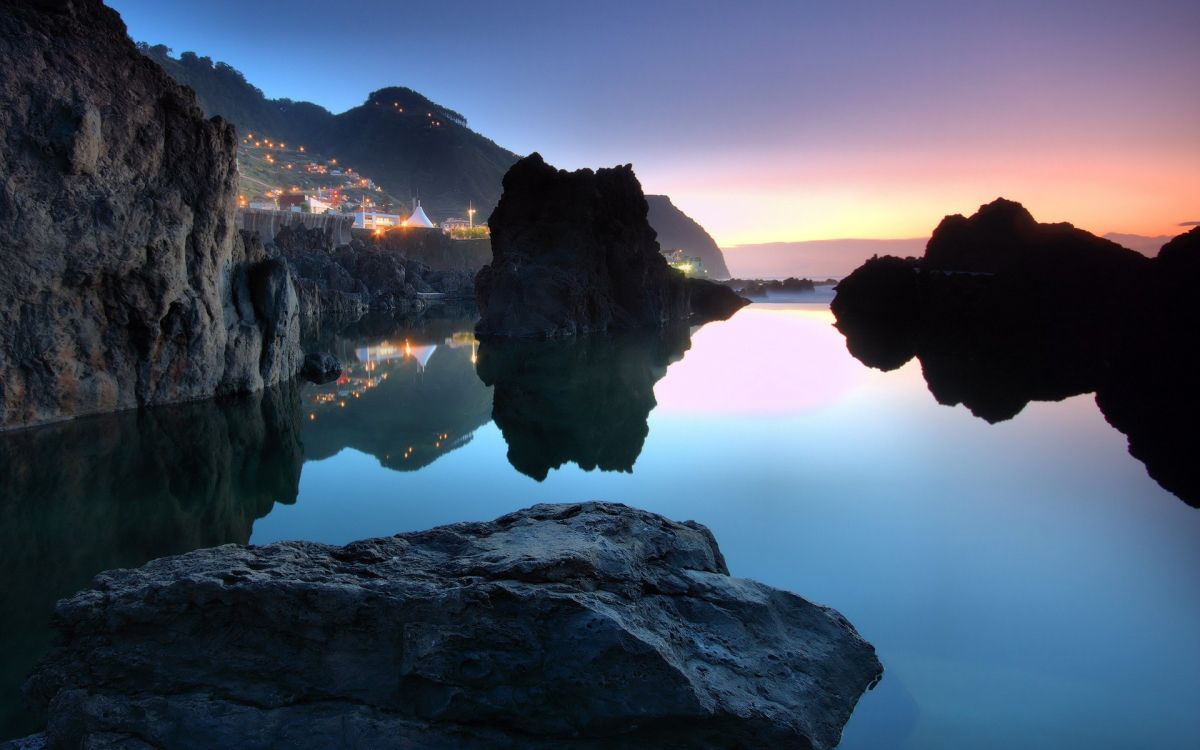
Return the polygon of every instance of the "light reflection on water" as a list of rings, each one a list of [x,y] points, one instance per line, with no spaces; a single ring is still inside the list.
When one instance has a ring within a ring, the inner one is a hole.
[[[349,367],[342,382],[225,405],[199,405],[87,421],[0,440],[0,475],[16,496],[0,504],[9,534],[0,555],[11,579],[3,600],[11,612],[37,613],[4,624],[6,643],[28,653],[3,662],[0,704],[15,700],[17,683],[50,637],[39,627],[53,599],[83,585],[100,568],[231,540],[261,543],[296,538],[338,543],[462,520],[488,519],[533,503],[596,499],[620,501],[712,527],[734,573],[788,589],[842,611],[877,648],[887,671],[881,685],[864,698],[847,728],[842,748],[1194,748],[1200,745],[1200,720],[1193,709],[1200,694],[1200,514],[1160,488],[1125,450],[1125,438],[1106,424],[1089,396],[1031,405],[1014,419],[994,426],[931,399],[916,361],[885,375],[850,358],[825,304],[753,305],[726,321],[683,334],[562,345],[537,351],[474,346],[469,318],[430,321],[418,329],[336,337],[330,345]],[[58,571],[52,592],[28,582],[48,566]],[[4,718],[5,730],[27,730],[28,721]],[[585,472],[573,461],[622,470]]]
[[[1200,515],[1157,486],[1125,451],[1125,438],[1106,424],[1089,396],[1031,405],[1014,420],[994,426],[931,400],[916,362],[890,374],[869,370],[850,357],[826,307],[798,305],[757,305],[694,333],[691,348],[653,388],[659,405],[649,416],[649,433],[631,474],[581,470],[571,463],[538,482],[513,470],[505,458],[507,446],[495,423],[475,429],[470,443],[415,473],[396,474],[355,449],[304,466],[297,504],[277,507],[255,525],[253,542],[305,537],[337,542],[462,520],[490,518],[532,503],[596,498],[626,502],[674,517],[695,519],[713,528],[734,573],[786,588],[841,610],[878,649],[887,671],[882,685],[864,698],[846,730],[843,748],[1133,748],[1194,748],[1200,741],[1200,721],[1193,709],[1200,692]]]

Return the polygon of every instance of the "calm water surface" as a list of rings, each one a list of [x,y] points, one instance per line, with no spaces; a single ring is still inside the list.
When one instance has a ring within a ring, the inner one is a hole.
[[[846,729],[842,748],[1200,748],[1200,513],[1157,486],[1087,396],[1030,405],[1013,420],[993,425],[931,399],[916,361],[885,375],[851,358],[825,304],[756,304],[727,321],[686,333],[529,349],[475,345],[469,318],[431,321],[414,330],[367,329],[332,342],[350,371],[342,382],[234,402],[89,420],[0,442],[0,475],[14,494],[0,506],[6,544],[5,651],[0,676],[6,735],[24,732],[37,722],[17,706],[19,679],[51,643],[45,622],[53,602],[105,567],[138,564],[149,557],[229,541],[263,543],[296,538],[336,543],[463,520],[488,519],[533,503],[591,499],[620,501],[712,527],[734,574],[754,578],[840,609],[878,650],[886,671],[882,684],[864,697]]]

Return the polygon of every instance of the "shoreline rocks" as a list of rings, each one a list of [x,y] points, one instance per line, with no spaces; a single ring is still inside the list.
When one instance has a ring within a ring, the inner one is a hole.
[[[462,523],[339,546],[287,541],[262,547],[222,546],[100,574],[93,587],[59,603],[55,619],[66,644],[44,662],[26,686],[30,697],[49,706],[48,738],[52,746],[235,747],[483,748],[488,747],[777,747],[834,748],[857,700],[883,673],[873,649],[840,614],[789,593],[731,576],[710,531],[692,522],[679,523],[619,504],[537,505],[486,523]]]
[[[1166,489],[1192,505],[1200,506],[1200,470],[1187,452],[1200,411],[1193,389],[1200,378],[1200,350],[1194,337],[1200,314],[1193,292],[1200,280],[1200,230],[1194,229],[1165,245],[1156,258],[1149,258],[1067,224],[1040,224],[1019,204],[1001,199],[984,206],[972,217],[948,216],[933,233],[924,258],[876,257],[838,284],[831,308],[851,354],[869,366],[891,371],[918,357],[930,392],[941,405],[964,405],[975,415],[992,423],[1015,417],[1031,400],[1058,400],[1092,391],[1106,420],[1130,439],[1130,453],[1146,464],[1148,473]]]
[[[288,279],[267,261],[258,242],[236,232],[234,220],[236,136],[228,123],[203,118],[192,95],[136,50],[117,14],[96,0],[50,0],[33,3],[0,2],[0,50],[6,60],[22,62],[0,69],[0,172],[6,176],[0,195],[0,253],[8,260],[0,289],[0,429],[28,426],[84,415],[259,389],[292,375],[299,363],[297,303]]]
[[[504,193],[488,221],[492,236],[492,262],[475,276],[476,299],[482,316],[475,332],[481,337],[552,338],[586,333],[657,328],[692,318],[691,284],[662,258],[656,236],[647,219],[648,205],[630,164],[607,169],[568,172],[553,168],[536,152],[516,163],[504,177]]]

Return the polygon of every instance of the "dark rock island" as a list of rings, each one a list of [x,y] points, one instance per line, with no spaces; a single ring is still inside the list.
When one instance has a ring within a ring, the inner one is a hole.
[[[538,505],[486,523],[463,523],[339,546],[287,541],[259,548],[229,545],[156,560],[137,569],[109,571],[98,576],[93,587],[59,603],[55,617],[66,644],[43,662],[26,689],[49,709],[48,740],[55,747],[423,748],[618,747],[735,748],[759,747],[834,748],[858,697],[881,677],[874,650],[839,613],[786,592],[731,576],[709,530],[693,522],[679,523],[619,504]]]
[[[974,414],[991,422],[1014,418],[1030,400],[1056,400],[1092,391],[1107,420],[1130,439],[1130,451],[1162,486],[1192,505],[1200,505],[1200,465],[1193,457],[1195,424],[1200,423],[1200,401],[1194,395],[1200,378],[1200,355],[1196,335],[1200,312],[1194,291],[1200,282],[1200,230],[1194,229],[1165,245],[1156,258],[1150,258],[1065,223],[1039,224],[1020,204],[1001,199],[982,207],[972,217],[948,216],[934,231],[923,258],[872,258],[839,284],[832,308],[851,353],[866,364],[885,370],[895,369],[917,356],[928,386],[940,404],[965,404]]]
[[[291,376],[299,364],[297,298],[284,265],[267,257],[260,244],[234,231],[236,135],[228,123],[203,118],[192,94],[136,50],[117,14],[96,0],[21,2],[0,1],[0,52],[6,63],[0,71],[0,254],[6,259],[0,285],[0,429],[37,424],[79,415],[258,389]]]
[[[667,265],[647,219],[648,205],[630,165],[569,173],[546,164],[536,152],[516,163],[504,177],[502,198],[488,220],[492,235],[493,261],[476,276],[476,298],[482,315],[476,331],[482,337],[547,338],[584,333],[655,328],[696,317],[702,320],[726,317],[746,303],[729,290],[709,282],[687,278]],[[696,296],[701,305],[693,307],[693,289],[704,290]]]

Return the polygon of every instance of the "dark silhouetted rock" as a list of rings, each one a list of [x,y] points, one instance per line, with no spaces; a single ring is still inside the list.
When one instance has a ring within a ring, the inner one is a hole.
[[[839,283],[832,308],[851,353],[865,364],[889,371],[917,356],[930,391],[940,404],[968,406],[972,413],[992,423],[1014,417],[1032,400],[1057,400],[1093,391],[1107,420],[1130,438],[1130,451],[1164,487],[1189,503],[1200,506],[1200,465],[1189,457],[1193,425],[1200,421],[1200,404],[1193,394],[1200,375],[1195,329],[1200,322],[1200,307],[1192,292],[1200,282],[1200,234],[1194,231],[1175,239],[1153,260],[1066,224],[1038,224],[1019,204],[999,199],[969,218],[948,216],[933,234],[924,259],[873,258]]]
[[[586,337],[550,342],[487,340],[480,343],[477,373],[483,382],[494,387],[492,416],[509,446],[508,459],[517,470],[540,481],[552,470],[572,461],[585,470],[631,471],[648,433],[647,416],[655,406],[654,385],[691,345],[687,328],[673,327],[661,330]]]
[[[342,363],[334,356],[326,352],[313,352],[306,355],[302,365],[301,374],[305,379],[313,383],[322,384],[336,380],[342,374]]]
[[[700,258],[709,276],[715,279],[727,279],[730,274],[722,252],[714,240],[703,227],[673,204],[667,195],[645,195],[648,206],[648,221],[656,233],[660,248],[666,250],[683,249],[687,255]]]
[[[289,283],[271,266],[260,242],[234,231],[236,139],[232,127],[219,120],[204,120],[192,94],[137,51],[116,13],[95,0],[18,2],[0,1],[0,52],[7,63],[0,70],[0,254],[6,261],[0,292],[0,428],[26,426],[80,415],[252,390],[291,376],[299,365],[298,301]]]
[[[663,747],[692,748],[778,747],[833,748],[859,696],[882,676],[874,650],[838,612],[752,581],[732,578],[709,530],[693,522],[680,523],[618,504],[538,505],[486,523],[463,523],[339,546],[287,541],[257,548],[228,545],[100,574],[93,587],[59,603],[56,619],[66,644],[42,664],[29,683],[30,694],[49,705],[48,739],[56,746],[303,748]]]
[[[689,278],[687,284],[692,315],[698,322],[726,320],[743,307],[751,303],[727,286],[703,279]]]
[[[731,279],[722,283],[743,297],[763,299],[767,299],[774,295],[790,295],[807,293],[815,291],[816,283],[810,279],[790,277],[782,280],[755,280]]]
[[[549,167],[536,152],[516,163],[504,177],[502,198],[488,221],[491,230],[493,261],[476,276],[476,296],[482,318],[476,329],[481,337],[546,338],[592,332],[657,328],[674,321],[686,321],[690,314],[688,292],[684,277],[666,264],[647,219],[647,204],[631,166],[568,172]]]

